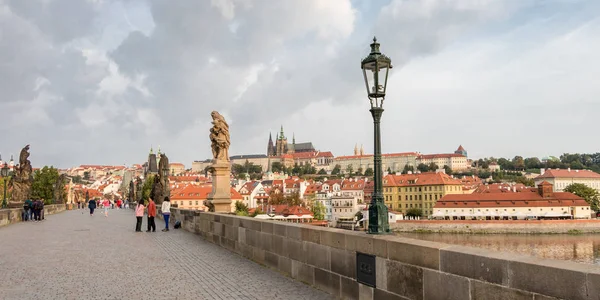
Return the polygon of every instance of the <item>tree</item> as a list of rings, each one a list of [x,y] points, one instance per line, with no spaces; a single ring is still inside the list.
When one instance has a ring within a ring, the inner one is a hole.
[[[363,168],[361,167],[359,167],[357,171],[356,175],[361,176],[363,175]]]
[[[515,156],[512,161],[515,170],[523,170],[525,169],[525,165],[523,157],[519,156]]]
[[[324,220],[325,214],[325,206],[319,201],[314,201],[312,206],[311,209],[313,213],[314,217],[314,219],[319,220]]]
[[[328,173],[324,170],[326,169],[323,169],[323,168],[319,170],[318,174],[321,175],[325,175]]]
[[[515,182],[517,183],[521,183],[525,185],[525,186],[534,187],[535,183],[533,179],[529,179],[523,176],[518,176],[515,178]]]
[[[83,179],[87,181],[88,180],[90,180],[90,173],[89,171],[85,171],[83,175]]]
[[[536,157],[532,157],[528,158],[525,158],[524,160],[525,168],[528,169],[538,169],[543,167],[543,166],[540,160]]]
[[[370,177],[374,175],[374,172],[372,168],[367,168],[365,171],[364,175],[368,177]]]
[[[446,174],[451,175],[452,175],[452,170],[448,165],[444,165],[444,167],[443,167],[445,171]]]
[[[391,167],[388,167],[387,172],[388,174],[392,174],[392,172]]]
[[[407,210],[406,216],[411,217],[421,217],[422,215],[422,210],[418,208],[411,208]]]
[[[408,172],[410,172],[414,173],[414,166],[410,165],[405,165],[403,169],[402,174],[408,174]]]
[[[331,174],[334,175],[339,175],[341,171],[341,166],[338,164],[336,164],[332,170]]]
[[[241,216],[248,216],[248,209],[247,205],[240,201],[236,201],[235,204],[235,214]]]
[[[440,168],[439,167],[439,166],[433,162],[429,164],[428,167],[429,171],[435,171]]]
[[[347,175],[348,174],[350,175],[348,176],[353,176],[353,167],[350,163],[346,168]]]
[[[53,202],[54,194],[54,190],[55,184],[59,177],[59,174],[57,169],[53,167],[44,166],[41,170],[36,170],[33,175],[32,190],[32,197],[44,199],[44,204],[50,204]]]
[[[420,163],[417,167],[417,169],[421,172],[425,172],[429,171],[429,167],[426,165],[422,163]]]
[[[284,167],[281,162],[274,162],[271,164],[271,168],[272,172],[274,172],[281,173],[284,168]]]
[[[286,204],[290,206],[294,206],[301,205],[302,203],[302,199],[300,199],[300,195],[298,191],[296,191],[284,197],[284,204]]]
[[[572,193],[586,200],[587,203],[591,205],[591,209],[597,212],[599,209],[600,195],[596,189],[589,187],[584,184],[578,183],[573,183],[564,188],[564,191]]]
[[[150,197],[154,181],[154,175],[148,175],[145,179],[145,180],[142,187],[142,199],[145,203]]]

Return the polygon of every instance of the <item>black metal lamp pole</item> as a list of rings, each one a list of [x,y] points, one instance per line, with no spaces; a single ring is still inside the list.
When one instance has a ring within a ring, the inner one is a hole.
[[[384,202],[382,182],[383,175],[381,153],[381,146],[380,123],[382,114],[384,110],[382,106],[385,98],[386,88],[389,71],[392,68],[391,59],[380,52],[380,45],[375,37],[371,45],[371,52],[361,63],[369,100],[371,105],[370,111],[372,115],[374,123],[374,190],[369,208],[369,219],[368,234],[383,234],[390,233],[388,215],[388,210]]]
[[[7,178],[9,170],[8,165],[5,163],[3,167],[1,169],[1,174],[3,178],[4,186],[3,195],[2,208],[6,208],[7,206]]]

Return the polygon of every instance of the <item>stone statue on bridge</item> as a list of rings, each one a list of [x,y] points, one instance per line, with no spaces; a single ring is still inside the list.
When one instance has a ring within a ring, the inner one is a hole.
[[[231,169],[228,152],[230,144],[230,137],[229,126],[221,114],[214,110],[211,114],[213,120],[209,135],[211,142],[211,146],[214,160],[209,169],[212,175],[212,191],[207,200],[212,205],[207,205],[208,209],[217,212],[228,213],[232,212],[231,201],[231,192],[230,177]]]
[[[166,154],[162,152],[159,164],[159,171],[158,175],[160,183],[160,191],[163,192],[159,194],[157,189],[157,193],[153,199],[157,204],[161,204],[166,196],[170,196],[169,174],[170,172],[169,160]]]
[[[210,130],[210,137],[213,156],[214,159],[218,161],[229,161],[228,151],[230,144],[230,136],[229,127],[223,116],[216,111],[213,111],[211,114],[213,121],[212,122],[213,126]]]
[[[132,178],[129,184],[128,199],[128,200],[130,203],[134,201],[135,201],[135,183],[135,178]]]
[[[9,183],[9,188],[12,188],[12,192],[11,203],[15,204],[10,206],[20,206],[22,202],[30,198],[31,191],[33,179],[31,162],[28,160],[29,154],[30,145],[26,145],[20,152],[19,161],[19,165],[15,169],[14,175],[12,177]]]

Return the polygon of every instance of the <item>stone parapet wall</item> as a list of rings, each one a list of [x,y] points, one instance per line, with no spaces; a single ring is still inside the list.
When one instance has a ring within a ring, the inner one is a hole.
[[[389,235],[374,235],[331,228],[256,219],[244,217],[187,210],[172,209],[172,221],[181,220],[183,229],[201,235],[204,239],[268,267],[279,271],[295,279],[314,286],[342,299],[472,299],[531,299],[600,299],[600,267],[564,261],[544,260],[532,257],[412,239]],[[356,253],[375,255],[375,288],[357,282]]]
[[[569,233],[574,231],[584,233],[600,233],[600,220],[593,219],[593,220],[509,220],[472,221],[462,220],[429,220],[407,221],[400,221],[390,224],[390,228],[394,231],[399,232],[407,232],[424,231],[444,233],[454,233],[458,232],[463,233]]]
[[[3,226],[8,225],[13,223],[22,222],[22,216],[23,208],[10,208],[8,209],[0,209],[0,227]],[[66,204],[54,204],[52,205],[44,205],[44,215],[50,215],[55,214],[66,210]]]

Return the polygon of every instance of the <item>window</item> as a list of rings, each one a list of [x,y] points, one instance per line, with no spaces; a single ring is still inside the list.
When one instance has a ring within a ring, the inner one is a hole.
[[[189,201],[189,205],[191,206],[192,205],[192,201]]]
[[[198,201],[195,201],[195,205],[198,205]]]

